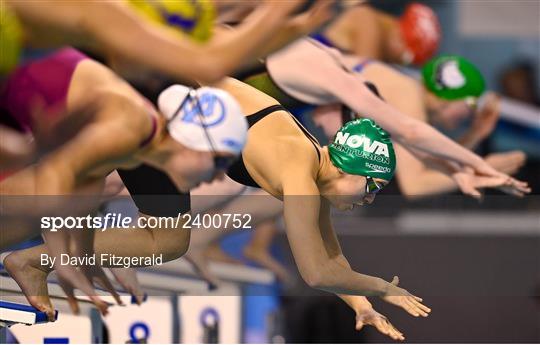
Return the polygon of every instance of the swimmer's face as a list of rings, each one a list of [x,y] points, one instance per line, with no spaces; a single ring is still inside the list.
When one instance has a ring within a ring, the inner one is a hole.
[[[191,150],[185,150],[185,152],[174,157],[170,161],[168,165],[168,172],[177,186],[182,192],[186,192],[197,187],[203,183],[210,183],[215,180],[219,180],[223,179],[227,170],[230,166],[238,157],[227,153],[218,152],[214,153],[210,152],[203,152]]]
[[[368,193],[366,186],[368,181],[367,177],[342,173],[341,174],[340,178],[335,181],[333,189],[332,195],[326,197],[333,206],[341,210],[351,210],[356,206],[362,206],[371,204],[375,200],[376,193]],[[375,183],[382,188],[387,185],[388,181],[382,179],[374,178],[371,183]]]

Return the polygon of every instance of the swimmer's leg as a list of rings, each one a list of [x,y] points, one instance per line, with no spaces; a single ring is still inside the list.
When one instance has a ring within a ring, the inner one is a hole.
[[[22,217],[12,217],[0,218],[0,251],[4,251],[13,246],[40,235],[41,231],[38,223],[21,216]]]
[[[159,229],[108,229],[104,232],[96,231],[94,242],[94,251],[98,258],[103,254],[111,254],[124,257],[134,257],[158,255],[162,254],[164,262],[176,259],[186,253],[189,243],[190,231],[181,227],[181,224],[178,229],[163,228]],[[46,282],[48,274],[53,270],[49,267],[43,267],[40,262],[41,254],[48,254],[46,245],[41,245],[11,253],[4,261],[6,268],[14,280],[18,283],[31,305],[44,312],[50,313],[54,311],[49,299]],[[105,267],[110,267],[110,262],[105,262]]]
[[[245,214],[250,215],[251,219],[250,226],[254,229],[262,222],[276,217],[282,213],[282,202],[278,200],[261,190],[249,188],[244,194],[232,200],[222,208],[212,211],[204,212],[211,215],[215,214],[219,215],[230,214]],[[220,228],[216,228],[200,230],[194,230],[192,234],[190,247],[188,252],[185,257],[190,261],[203,278],[213,285],[217,284],[220,281],[209,271],[208,264],[208,257],[207,255],[209,246],[214,243],[224,235],[240,229],[235,229],[229,221],[228,227],[224,225]]]

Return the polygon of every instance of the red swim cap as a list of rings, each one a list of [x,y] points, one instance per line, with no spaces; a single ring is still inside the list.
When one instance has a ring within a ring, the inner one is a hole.
[[[441,37],[441,30],[439,21],[437,16],[430,7],[424,5],[419,3],[410,3],[407,7],[404,13],[400,19],[400,24],[401,32],[404,42],[412,56],[412,62],[415,64],[421,64],[426,61],[434,55],[438,48]]]

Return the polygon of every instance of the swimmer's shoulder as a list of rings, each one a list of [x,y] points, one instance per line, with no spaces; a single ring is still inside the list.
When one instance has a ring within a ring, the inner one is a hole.
[[[282,137],[280,141],[276,143],[275,148],[280,157],[282,169],[293,172],[299,176],[306,176],[308,175],[314,178],[316,177],[319,166],[319,156],[313,144],[306,138],[303,141],[301,137],[289,135]]]
[[[253,87],[234,78],[228,77],[216,84],[212,85],[213,86],[224,90],[231,94],[239,103],[245,115],[249,115],[257,112],[263,109],[280,103],[277,100]]]

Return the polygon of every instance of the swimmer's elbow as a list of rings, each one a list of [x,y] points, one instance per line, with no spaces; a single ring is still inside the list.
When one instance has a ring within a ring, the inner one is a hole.
[[[302,271],[300,272],[303,280],[310,287],[316,289],[321,289],[325,287],[326,285],[324,281],[324,277],[323,275],[319,270],[315,269],[309,269],[311,270]]]
[[[318,261],[310,265],[309,268],[300,269],[300,273],[303,279],[308,286],[315,289],[324,290],[332,289],[335,285],[335,282],[333,278],[337,272],[336,273],[336,268],[331,260],[326,261],[318,260]]]

